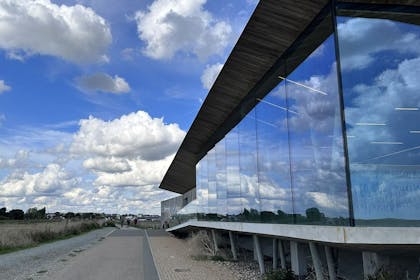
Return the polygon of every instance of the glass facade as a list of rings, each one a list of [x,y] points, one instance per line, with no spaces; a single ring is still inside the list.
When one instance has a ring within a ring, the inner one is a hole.
[[[218,143],[197,163],[197,200],[190,208],[196,210],[199,219],[208,220],[301,224],[372,226],[420,226],[420,208],[416,206],[420,195],[420,35],[419,18],[412,14],[394,14],[385,12],[371,14],[365,11],[353,13],[348,7],[344,11],[339,8],[324,16],[317,26],[277,63],[283,69],[277,69],[276,86],[262,97],[254,97],[255,107]]]
[[[348,148],[355,223],[359,225],[391,224],[397,226],[420,225],[420,211],[418,205],[420,194],[420,25],[402,22],[392,14],[383,13],[384,19],[364,18],[359,15],[351,16],[339,16],[337,30],[339,45]],[[410,15],[410,22],[419,22],[419,16]],[[362,34],[352,34],[352,29],[360,29]]]

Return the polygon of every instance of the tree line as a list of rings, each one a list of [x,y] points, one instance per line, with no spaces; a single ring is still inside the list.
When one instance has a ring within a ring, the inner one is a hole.
[[[40,220],[50,218],[62,218],[71,219],[75,218],[84,219],[88,219],[103,218],[105,214],[93,213],[75,213],[71,212],[63,213],[57,212],[50,214],[47,218],[46,208],[37,209],[36,207],[30,208],[25,212],[20,209],[14,209],[7,211],[6,207],[2,207],[4,208],[0,208],[0,220]]]

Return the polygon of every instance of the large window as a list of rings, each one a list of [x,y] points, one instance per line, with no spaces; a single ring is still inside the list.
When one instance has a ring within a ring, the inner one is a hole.
[[[412,23],[418,22],[418,16],[399,14],[377,14],[384,19],[365,18],[363,13],[358,17],[338,16],[338,33],[346,124],[354,210],[356,225],[420,225],[420,210],[419,206],[420,192],[420,26]],[[409,18],[410,24],[401,22]],[[346,15],[352,15],[347,10]]]
[[[242,219],[248,221],[259,221],[260,219],[259,215],[260,209],[260,196],[258,187],[256,141],[256,129],[255,110],[252,110],[241,122],[238,127],[239,131],[239,148],[240,178],[243,213]]]
[[[288,223],[293,223],[293,202],[291,190],[290,165],[289,156],[289,146],[287,126],[287,110],[285,86],[285,82],[282,82],[256,106],[256,116],[258,153],[258,181],[260,200],[261,221],[271,223],[275,222]]]
[[[240,172],[239,159],[239,135],[238,130],[239,129],[235,128],[227,134],[225,138],[226,150],[226,174],[227,196],[227,212],[229,219],[233,221],[237,220],[238,216],[243,210],[241,190]]]
[[[294,209],[297,223],[347,224],[349,215],[344,153],[342,134],[342,129],[335,57],[334,38],[332,35],[323,43],[302,63],[286,78],[286,89],[288,108],[288,126],[289,130],[292,178],[292,187],[294,195]]]

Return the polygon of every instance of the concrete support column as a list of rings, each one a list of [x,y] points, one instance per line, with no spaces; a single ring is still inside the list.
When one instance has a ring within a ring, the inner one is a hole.
[[[303,249],[304,244],[296,242],[297,241],[290,241],[291,262],[292,269],[297,276],[302,277],[306,274],[306,270],[307,266],[305,255],[304,248]]]
[[[272,253],[273,263],[273,270],[277,269],[278,265],[278,239],[274,238],[273,239]]]
[[[217,240],[216,233],[214,229],[211,230],[213,242],[214,246],[215,252],[219,251]]]
[[[282,269],[286,269],[286,265],[285,254],[284,250],[283,241],[281,240],[278,241],[278,246],[280,258],[280,264]]]
[[[327,264],[328,268],[329,280],[336,280],[336,272],[335,263],[333,258],[332,251],[331,247],[327,246],[324,246],[325,255],[326,255]]]
[[[265,273],[264,261],[260,244],[258,236],[254,234],[253,237],[253,241],[256,255],[257,255],[258,264],[259,264],[260,273],[263,274]]]
[[[375,274],[376,271],[382,267],[385,267],[389,265],[389,257],[384,255],[382,255],[376,252],[372,252],[364,251],[362,254],[363,263],[364,277]]]
[[[231,250],[233,258],[233,260],[237,260],[236,243],[235,245],[233,233],[230,231],[229,230],[229,235]]]
[[[309,242],[309,246],[312,260],[315,271],[316,277],[317,280],[323,280],[322,269],[322,264],[319,255],[317,247],[315,243],[311,242]]]

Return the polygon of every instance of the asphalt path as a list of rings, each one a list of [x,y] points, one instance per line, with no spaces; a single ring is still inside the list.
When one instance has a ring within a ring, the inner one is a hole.
[[[50,276],[49,279],[74,280],[74,279],[93,280],[117,280],[121,279],[128,280],[159,280],[145,231],[132,228],[123,228],[115,231],[99,244],[75,257],[65,268]]]
[[[112,230],[100,230],[84,236],[42,245],[38,247],[0,256],[0,280],[6,279],[31,280],[111,280],[160,280],[158,275],[149,245],[147,231],[133,228],[124,228]]]

